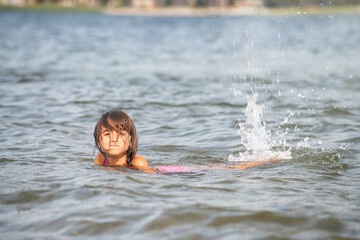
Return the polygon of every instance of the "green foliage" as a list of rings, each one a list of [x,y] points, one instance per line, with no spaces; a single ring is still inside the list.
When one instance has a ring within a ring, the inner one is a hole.
[[[351,5],[360,5],[360,0],[263,0],[264,6],[269,7],[299,7],[314,6],[325,7],[330,6]]]
[[[17,10],[26,11],[30,11],[59,12],[92,12],[99,13],[103,10],[101,8],[87,7],[74,6],[72,7],[66,7],[55,4],[45,3],[47,4],[41,4],[25,6],[17,7],[19,6],[0,5],[0,11],[7,11],[11,10],[15,11]]]

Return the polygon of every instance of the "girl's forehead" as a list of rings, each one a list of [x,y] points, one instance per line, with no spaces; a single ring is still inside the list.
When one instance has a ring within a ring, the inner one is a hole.
[[[108,118],[107,120],[106,118],[106,120],[102,122],[101,127],[102,128],[104,128],[110,130],[125,130],[125,129],[122,123],[118,121],[113,121],[113,120]]]
[[[118,129],[115,127],[111,126],[111,128],[108,128],[104,126],[101,126],[101,132],[112,131],[117,131],[126,132],[126,130],[124,130],[120,125],[120,129]]]

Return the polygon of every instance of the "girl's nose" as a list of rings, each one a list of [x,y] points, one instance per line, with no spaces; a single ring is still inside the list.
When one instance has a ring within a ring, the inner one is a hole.
[[[118,139],[118,134],[113,133],[112,135],[111,133],[111,141],[116,142]]]

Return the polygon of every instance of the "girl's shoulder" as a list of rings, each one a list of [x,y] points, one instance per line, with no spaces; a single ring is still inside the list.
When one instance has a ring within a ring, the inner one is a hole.
[[[98,165],[102,165],[104,163],[105,157],[100,153],[98,153],[94,160],[94,164]]]
[[[136,155],[132,163],[133,166],[139,168],[149,168],[149,166],[146,159],[143,157],[139,155]]]
[[[150,167],[146,159],[143,157],[139,155],[136,155],[135,158],[132,163],[132,166],[142,171],[150,173],[154,173],[158,171],[157,170]]]

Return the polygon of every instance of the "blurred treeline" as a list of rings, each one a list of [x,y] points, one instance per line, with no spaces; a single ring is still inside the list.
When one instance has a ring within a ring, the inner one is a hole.
[[[289,7],[294,6],[298,7],[298,6],[302,7],[315,6],[330,6],[351,5],[358,5],[360,4],[360,0],[263,0],[263,5],[269,7]]]
[[[274,8],[299,7],[313,7],[315,8],[333,6],[349,5],[358,6],[360,5],[360,0],[0,0],[0,5],[23,6],[29,6],[47,4],[51,4],[69,7],[79,6],[90,7],[102,6],[115,7],[132,7],[143,8],[166,7],[206,7],[229,8],[259,8],[263,7]]]

